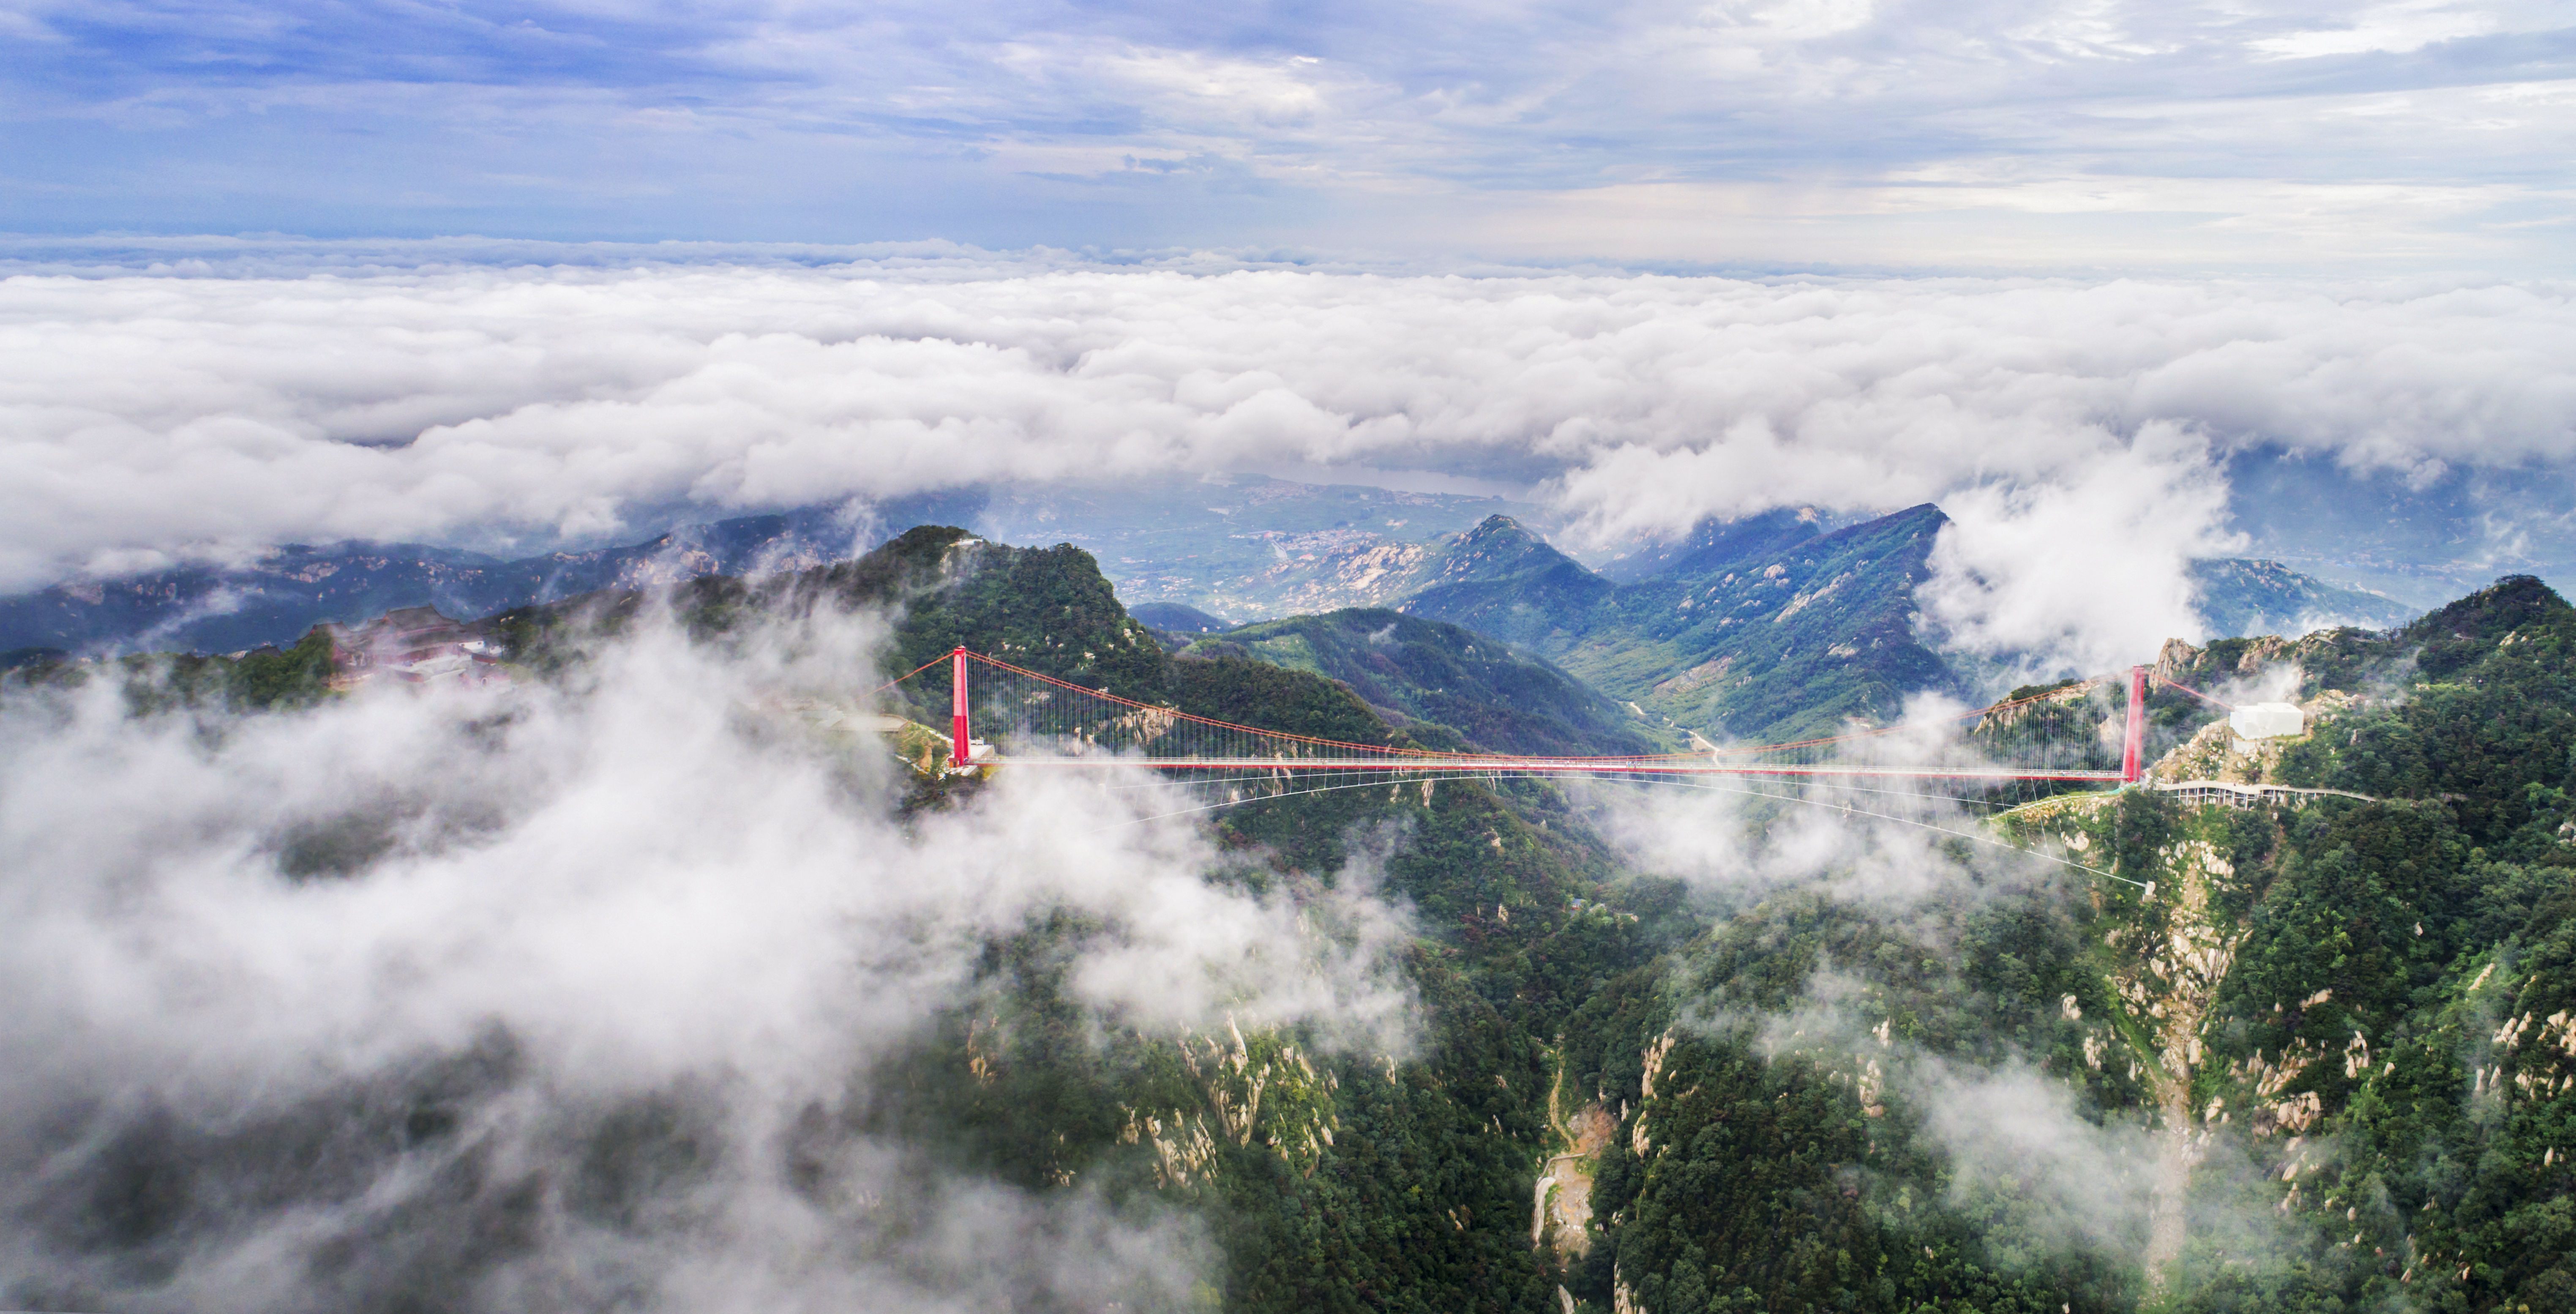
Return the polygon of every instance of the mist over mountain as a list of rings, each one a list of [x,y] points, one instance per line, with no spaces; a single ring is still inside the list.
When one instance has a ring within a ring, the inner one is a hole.
[[[374,264],[325,274],[261,246],[174,278],[140,265],[33,270],[0,284],[0,319],[20,353],[15,450],[44,477],[0,484],[0,587],[16,592],[253,559],[281,544],[420,543],[507,559],[641,542],[680,523],[972,489],[1026,488],[1115,511],[1125,489],[1222,555],[1244,602],[1158,587],[1155,594],[1240,620],[1378,601],[1294,585],[1362,529],[1390,556],[1499,511],[1536,526],[1590,563],[1786,506],[1862,518],[1929,502],[1952,517],[1957,547],[1938,561],[1955,630],[1994,651],[2053,649],[2088,667],[2192,629],[2190,560],[2270,558],[2340,587],[2390,588],[2328,567],[2397,534],[2403,515],[2272,522],[2249,500],[2262,468],[2378,493],[2459,493],[2434,539],[2484,528],[2470,494],[2521,509],[2443,560],[2549,574],[2549,515],[2563,510],[2567,307],[2548,289],[2510,285],[1665,276],[1494,269],[1474,277],[923,249],[812,263],[693,264],[678,252],[626,251],[630,264]],[[1297,544],[1203,532],[1235,500],[1182,498],[1191,481],[1262,474],[1324,486],[1377,487],[1377,504],[1303,515]],[[1413,526],[1401,497],[1462,498],[1449,524]],[[1022,542],[1066,533],[1034,522],[982,527]],[[1126,556],[1175,561],[1100,543],[1102,562],[1127,583]]]
[[[316,622],[355,623],[397,607],[432,606],[466,617],[605,589],[795,568],[853,556],[919,523],[960,523],[997,538],[1074,543],[1095,551],[1129,600],[1195,599],[1257,616],[1299,610],[1298,603],[1338,596],[1337,565],[1353,554],[1452,532],[1508,504],[1492,498],[1317,485],[1246,476],[1122,487],[1002,485],[875,502],[847,502],[681,526],[641,542],[513,559],[418,544],[287,546],[234,565],[207,564],[72,581],[0,600],[0,650],[116,651],[129,648],[222,651],[291,641]]]
[[[353,624],[397,607],[430,606],[467,617],[608,588],[815,564],[868,548],[919,519],[952,519],[993,537],[1070,542],[1093,550],[1128,603],[1181,605],[1204,620],[1179,622],[1202,632],[1236,621],[1335,608],[1389,606],[1460,622],[1549,656],[1566,657],[1612,581],[1627,586],[1725,576],[1729,567],[1758,558],[1757,565],[1859,518],[1786,507],[1740,521],[1708,521],[1681,540],[1646,545],[1593,571],[1511,521],[1508,533],[1473,527],[1499,504],[1495,499],[1249,478],[1168,481],[1114,492],[1077,486],[979,488],[873,504],[851,503],[689,525],[635,544],[509,560],[422,545],[286,547],[237,566],[189,566],[115,578],[77,580],[0,601],[0,652],[153,650],[231,651],[291,642],[316,622]],[[2272,563],[2211,559],[2190,565],[2201,638],[2347,624],[2390,626],[2412,613],[2388,598],[2330,586]],[[1688,609],[1678,597],[1656,603],[1636,593],[1631,610]],[[1909,588],[1925,578],[1918,563],[1891,567]],[[1542,616],[1556,637],[1533,631],[1530,618]]]
[[[2544,1299],[2572,1270],[2527,1239],[2576,1185],[2550,1149],[2562,1077],[2542,1023],[2565,993],[2566,762],[2576,745],[2576,611],[2533,578],[2511,578],[2400,629],[2165,646],[2158,670],[2214,696],[2297,700],[2306,730],[2259,746],[2227,737],[2223,711],[2161,687],[2146,707],[2159,779],[2221,778],[2280,801],[2218,807],[2155,789],[2052,795],[1985,819],[1942,799],[1456,778],[1200,805],[1143,771],[1090,786],[1048,772],[939,770],[942,695],[873,687],[960,644],[1177,711],[1410,750],[1653,751],[1658,724],[1500,640],[1415,614],[1351,610],[1229,629],[1172,652],[1124,608],[1091,554],[921,527],[851,561],[610,589],[509,610],[463,627],[499,653],[502,683],[346,686],[326,632],[288,654],[33,665],[0,683],[11,1017],[0,1143],[11,1164],[4,1296],[28,1307],[494,1309],[611,1298],[642,1308],[821,1307],[850,1300],[976,1308],[1867,1309],[2373,1307],[2423,1292]],[[1464,535],[1423,593],[1549,635],[1514,597],[1588,601],[1594,630],[1650,651],[1758,626],[1785,636],[1761,679],[1789,698],[1796,642],[1878,623],[1942,522],[1926,508],[1825,531],[1728,537],[1743,555],[1564,593],[1570,561],[1501,517]],[[2067,685],[2045,715],[2115,726],[2114,693]]]
[[[1848,516],[1832,519],[1812,507],[1782,507],[1738,520],[1707,520],[1678,540],[1652,544],[1602,564],[1598,573],[1623,584],[1663,576],[1683,577],[1710,574],[1744,559],[1793,547],[1854,519]]]

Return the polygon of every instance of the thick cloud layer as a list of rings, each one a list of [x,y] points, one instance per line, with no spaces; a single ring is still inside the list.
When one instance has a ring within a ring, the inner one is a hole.
[[[2085,657],[2192,632],[2177,563],[2228,546],[2212,459],[2258,442],[2342,466],[2432,479],[2448,469],[2563,462],[2576,409],[2576,305],[2552,287],[1791,280],[1552,276],[1466,278],[1027,266],[965,257],[825,267],[455,268],[298,278],[16,277],[0,285],[0,588],[290,540],[484,538],[501,526],[530,541],[618,532],[635,505],[736,509],[888,495],[991,479],[1106,479],[1252,468],[1429,470],[1532,486],[1599,540],[1792,502],[1875,510],[1939,499],[1961,520],[1931,609],[1969,643],[2002,648],[2076,639]]]
[[[350,1308],[407,1288],[465,1307],[684,1309],[1167,1307],[1185,1303],[1205,1256],[1187,1217],[1109,1207],[1080,1188],[1041,1198],[934,1167],[919,1147],[861,1129],[868,1082],[943,1012],[972,1005],[984,944],[1061,913],[1096,928],[1065,946],[1068,988],[1097,1022],[1155,1033],[1308,1023],[1321,1043],[1401,1053],[1413,1012],[1394,953],[1405,924],[1356,871],[1340,890],[1257,898],[1204,879],[1218,859],[1184,823],[1125,820],[1172,808],[1055,780],[1007,780],[971,809],[900,828],[887,814],[887,755],[871,736],[835,743],[803,730],[793,700],[845,687],[867,634],[826,625],[721,661],[656,631],[611,654],[591,692],[493,691],[422,697],[391,689],[303,713],[229,721],[130,718],[105,680],[68,704],[14,695],[0,717],[0,1164],[2,1304],[195,1311]]]

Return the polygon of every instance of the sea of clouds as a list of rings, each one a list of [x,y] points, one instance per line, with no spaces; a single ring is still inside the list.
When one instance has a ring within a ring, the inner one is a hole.
[[[1963,646],[2125,661],[2169,635],[2196,633],[2183,562],[2233,549],[2223,458],[2248,444],[2427,483],[2453,471],[2560,467],[2576,412],[2576,307],[2563,287],[2429,281],[2366,284],[1688,277],[1535,273],[1456,276],[1215,266],[1113,268],[1045,254],[1005,258],[949,250],[850,262],[365,266],[315,274],[311,262],[235,258],[198,277],[173,269],[27,272],[0,287],[0,588],[338,539],[550,542],[662,528],[627,516],[687,504],[713,512],[875,498],[994,480],[1099,480],[1252,469],[1422,471],[1518,489],[1561,510],[1577,543],[1658,533],[1785,503],[1878,511],[1938,500],[1955,518],[1923,605]]]

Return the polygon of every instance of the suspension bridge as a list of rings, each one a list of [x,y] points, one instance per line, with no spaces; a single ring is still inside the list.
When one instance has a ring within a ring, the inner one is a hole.
[[[1457,752],[1297,733],[1224,721],[1090,687],[960,647],[880,687],[921,714],[946,704],[950,770],[997,768],[1046,771],[1149,770],[1242,799],[1283,792],[1292,784],[1326,776],[1348,783],[1451,777],[1735,778],[1779,782],[1869,782],[1922,791],[1938,785],[1990,790],[2012,785],[2137,784],[2144,776],[2146,694],[2154,674],[2146,667],[2061,685],[1933,722],[1915,722],[1783,743],[1716,745],[1700,752],[1605,756]],[[2123,720],[2115,740],[2102,699],[2125,684]],[[2160,682],[2223,708],[2227,705],[2169,680]]]

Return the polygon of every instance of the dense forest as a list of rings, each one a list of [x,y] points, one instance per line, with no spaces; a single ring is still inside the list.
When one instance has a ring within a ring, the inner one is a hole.
[[[1181,1208],[1206,1221],[1217,1255],[1195,1304],[1235,1310],[1957,1311],[2298,1310],[2576,1311],[2576,681],[2576,611],[2535,580],[2514,577],[2399,629],[2168,648],[2159,670],[2183,683],[2296,678],[2310,730],[2241,769],[2276,784],[2345,792],[2257,808],[2184,807],[2155,789],[2052,797],[1942,822],[1954,835],[1877,834],[1823,849],[1798,880],[1678,880],[1613,838],[1636,799],[1474,779],[1255,802],[1213,813],[1218,882],[1315,897],[1364,859],[1414,918],[1400,959],[1422,1019],[1410,1053],[1373,1053],[1307,1027],[1180,1033],[1108,1024],[1072,1000],[1062,948],[1100,930],[1076,917],[1037,920],[982,947],[975,993],[830,1116],[1032,1193],[1091,1191],[1117,1209]],[[1614,706],[1528,658],[1476,657],[1463,631],[1379,613],[1344,613],[1172,652],[1126,614],[1086,553],[976,543],[957,530],[917,529],[860,560],[768,580],[699,579],[669,599],[699,641],[722,645],[751,619],[825,606],[892,611],[881,679],[961,644],[1199,715],[1360,742],[1510,748],[1627,742]],[[240,660],[122,667],[137,707],[287,708],[327,697],[329,647],[322,639]],[[566,678],[652,601],[622,592],[507,612],[483,623],[529,678]],[[649,1175],[675,1134],[645,1120],[593,1145],[601,1174]],[[1718,814],[1753,852],[1813,835],[1813,810],[1789,804]],[[974,807],[984,781],[934,772],[888,805],[921,817]],[[2208,742],[2215,709],[2167,692],[2150,702],[2162,745]],[[20,684],[86,678],[67,666],[18,675]],[[434,1289],[404,1308],[462,1307]],[[1910,884],[1861,879],[1894,865]]]

